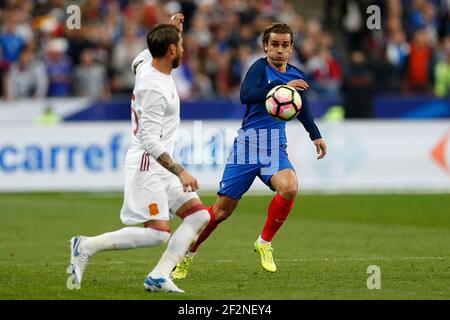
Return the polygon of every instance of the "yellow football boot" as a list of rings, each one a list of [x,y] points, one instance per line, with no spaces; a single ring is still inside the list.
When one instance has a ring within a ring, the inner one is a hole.
[[[186,278],[190,264],[192,263],[193,257],[191,257],[185,256],[177,265],[173,272],[172,273],[172,279],[182,279]]]
[[[260,244],[257,239],[254,245],[255,247],[255,251],[260,255],[262,268],[270,272],[275,272],[277,268],[273,260],[273,249],[270,243],[268,244]]]

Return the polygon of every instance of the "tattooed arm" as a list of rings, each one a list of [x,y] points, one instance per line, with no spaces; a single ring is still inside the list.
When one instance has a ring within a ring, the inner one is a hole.
[[[176,175],[180,180],[182,184],[184,191],[196,191],[199,187],[197,180],[179,164],[175,162],[167,152],[163,152],[157,159],[158,163],[166,169]]]
[[[158,163],[169,171],[177,176],[181,175],[179,174],[184,171],[184,168],[173,160],[167,151],[163,153],[157,159]]]

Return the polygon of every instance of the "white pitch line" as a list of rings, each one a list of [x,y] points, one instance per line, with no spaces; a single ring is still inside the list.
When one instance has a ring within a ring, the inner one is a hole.
[[[276,259],[277,261],[298,262],[304,262],[337,261],[356,261],[379,260],[436,260],[443,260],[450,259],[450,257],[446,256],[428,257],[387,257],[378,256],[374,257],[342,257],[320,258],[302,258]],[[212,262],[228,263],[232,263],[240,261],[236,259],[220,259],[218,260],[213,260]]]
[[[450,259],[450,257],[445,256],[429,257],[393,257],[389,257],[377,256],[375,257],[344,257],[338,258],[340,257],[326,258],[313,258],[307,259],[309,258],[301,259],[280,259],[280,261],[297,261],[301,262],[314,261],[356,261],[379,260],[441,260]]]
[[[295,262],[315,262],[342,261],[362,261],[385,260],[398,260],[402,261],[415,260],[446,260],[450,259],[450,256],[440,256],[406,257],[389,257],[377,256],[375,257],[351,257],[309,258],[278,259],[278,261]],[[6,261],[8,262],[0,262],[0,266],[14,266],[18,267],[25,266],[47,266],[68,265],[68,262],[58,262],[36,263],[16,263]],[[134,260],[132,261],[119,261],[97,262],[91,263],[94,265],[105,265],[128,264],[147,264],[152,261],[138,261]],[[208,263],[235,263],[241,261],[240,259],[219,259],[215,260],[209,260]]]
[[[50,266],[65,265],[69,265],[69,264],[68,260],[67,262],[57,262],[37,263],[24,263],[4,262],[0,262],[0,266],[15,266],[19,267],[24,266]],[[107,265],[124,264],[129,262],[117,261],[113,261],[109,262],[94,262],[89,264],[96,265]]]

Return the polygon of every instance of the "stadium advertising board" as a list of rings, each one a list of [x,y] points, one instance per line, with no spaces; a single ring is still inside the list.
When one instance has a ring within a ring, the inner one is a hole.
[[[444,121],[404,122],[370,122],[318,123],[328,146],[328,156],[320,161],[316,160],[314,147],[303,128],[294,120],[287,125],[288,143],[288,153],[299,177],[301,191],[347,192],[417,191],[450,192],[450,178],[449,153],[450,125]],[[0,191],[121,191],[123,187],[123,162],[131,132],[129,124],[125,122],[115,122],[105,123],[93,122],[81,124],[64,124],[54,127],[38,127],[30,125],[16,126],[1,126],[0,131]],[[198,178],[202,190],[213,192],[217,190],[224,166],[240,123],[236,121],[183,121],[181,127],[174,157]],[[268,189],[257,180],[251,190],[259,193]]]

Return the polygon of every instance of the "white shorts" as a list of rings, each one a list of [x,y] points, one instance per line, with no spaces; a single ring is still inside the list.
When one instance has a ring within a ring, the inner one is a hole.
[[[188,201],[198,197],[197,192],[184,192],[179,178],[172,174],[162,177],[148,171],[142,171],[138,169],[125,168],[125,176],[124,199],[120,215],[122,222],[127,225],[132,225],[146,222],[152,220],[168,220],[174,217],[177,210]]]

